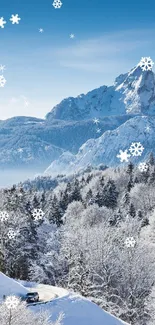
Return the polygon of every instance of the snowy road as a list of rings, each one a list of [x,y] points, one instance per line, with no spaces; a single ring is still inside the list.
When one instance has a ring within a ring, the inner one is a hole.
[[[69,295],[68,294],[67,290],[60,288],[55,287],[48,285],[38,284],[37,287],[30,287],[32,288],[27,287],[28,290],[32,292],[36,292],[36,290],[39,294],[39,301],[42,302],[52,301],[54,299],[59,297],[63,297],[67,295]]]

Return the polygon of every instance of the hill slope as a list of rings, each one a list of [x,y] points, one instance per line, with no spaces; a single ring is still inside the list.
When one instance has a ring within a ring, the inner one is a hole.
[[[29,291],[27,289],[16,281],[8,277],[1,272],[0,273],[0,300],[4,299],[3,298],[3,295],[9,295],[14,294],[18,296],[22,296],[20,295],[25,294]]]
[[[51,320],[55,321],[60,313],[63,312],[64,314],[63,325],[95,325],[121,325],[126,324],[124,322],[116,318],[110,314],[102,310],[101,308],[87,300],[82,298],[81,296],[73,295],[68,295],[61,298],[58,298],[44,305],[43,304],[41,309],[50,311],[51,315]],[[32,308],[35,310],[38,309],[39,311],[39,305]]]
[[[56,288],[51,286],[51,291],[55,292],[61,296],[47,303],[37,304],[31,307],[34,312],[41,310],[48,310],[51,314],[51,320],[56,320],[59,314],[62,312],[64,313],[63,325],[95,325],[122,325],[126,323],[124,323],[113,316],[107,313],[100,308],[96,305],[78,295],[66,294],[66,291],[64,289]],[[4,295],[21,295],[27,293],[27,289],[20,284],[16,281],[6,276],[0,272],[0,299],[2,299]],[[44,287],[46,292],[46,284]],[[35,288],[37,291],[37,284]],[[26,287],[28,284],[26,282]],[[49,285],[48,288],[49,291]]]
[[[117,156],[121,150],[123,151],[128,150],[128,154],[130,154],[129,149],[132,143],[140,142],[144,149],[140,156],[131,156],[126,162],[127,163],[130,161],[137,163],[141,161],[145,161],[151,152],[155,153],[155,117],[138,116],[129,120],[125,123],[116,129],[112,131],[105,132],[102,136],[97,139],[91,139],[86,142],[79,150],[78,155],[72,155],[68,153],[64,153],[59,159],[53,162],[45,172],[47,174],[64,172],[68,173],[73,172],[82,168],[86,168],[87,165],[95,166],[101,164],[111,166],[115,166],[119,165],[121,161]],[[125,163],[124,159],[123,163]]]

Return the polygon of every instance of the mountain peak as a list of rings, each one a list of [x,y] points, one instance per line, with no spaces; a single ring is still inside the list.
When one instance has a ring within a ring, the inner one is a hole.
[[[136,66],[138,67],[133,68],[128,74],[119,76],[116,80],[116,88],[115,90],[123,94],[121,98],[124,102],[126,109],[126,113],[131,114],[141,114],[154,115],[155,111],[155,74],[150,70],[146,71],[142,71],[141,66]]]
[[[147,66],[146,71],[142,71],[146,68],[142,66],[144,60],[149,58],[142,58],[141,62],[127,73],[122,74],[115,79],[114,85],[109,87],[103,86],[99,88],[89,92],[86,95],[82,94],[75,98],[74,97],[70,97],[62,101],[56,106],[52,110],[47,116],[48,120],[52,119],[69,120],[76,120],[74,121],[93,119],[94,117],[101,118],[108,116],[118,116],[126,114],[138,114],[155,115],[155,75],[150,69],[149,62]]]

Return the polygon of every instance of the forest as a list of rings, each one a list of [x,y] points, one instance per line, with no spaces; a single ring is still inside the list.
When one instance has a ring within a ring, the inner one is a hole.
[[[131,163],[127,166],[109,168],[101,165],[95,168],[90,166],[76,174],[68,176],[58,175],[55,179],[49,176],[39,177],[32,181],[28,181],[0,190],[0,271],[13,278],[60,286],[81,294],[97,304],[102,308],[129,323],[137,325],[153,325],[155,321],[155,256],[154,252],[155,248],[155,158],[151,152],[146,164],[147,168],[143,171]]]

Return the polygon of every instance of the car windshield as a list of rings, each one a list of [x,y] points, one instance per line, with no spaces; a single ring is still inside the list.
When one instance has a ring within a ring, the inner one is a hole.
[[[27,296],[32,296],[36,294],[37,293],[28,293]]]

